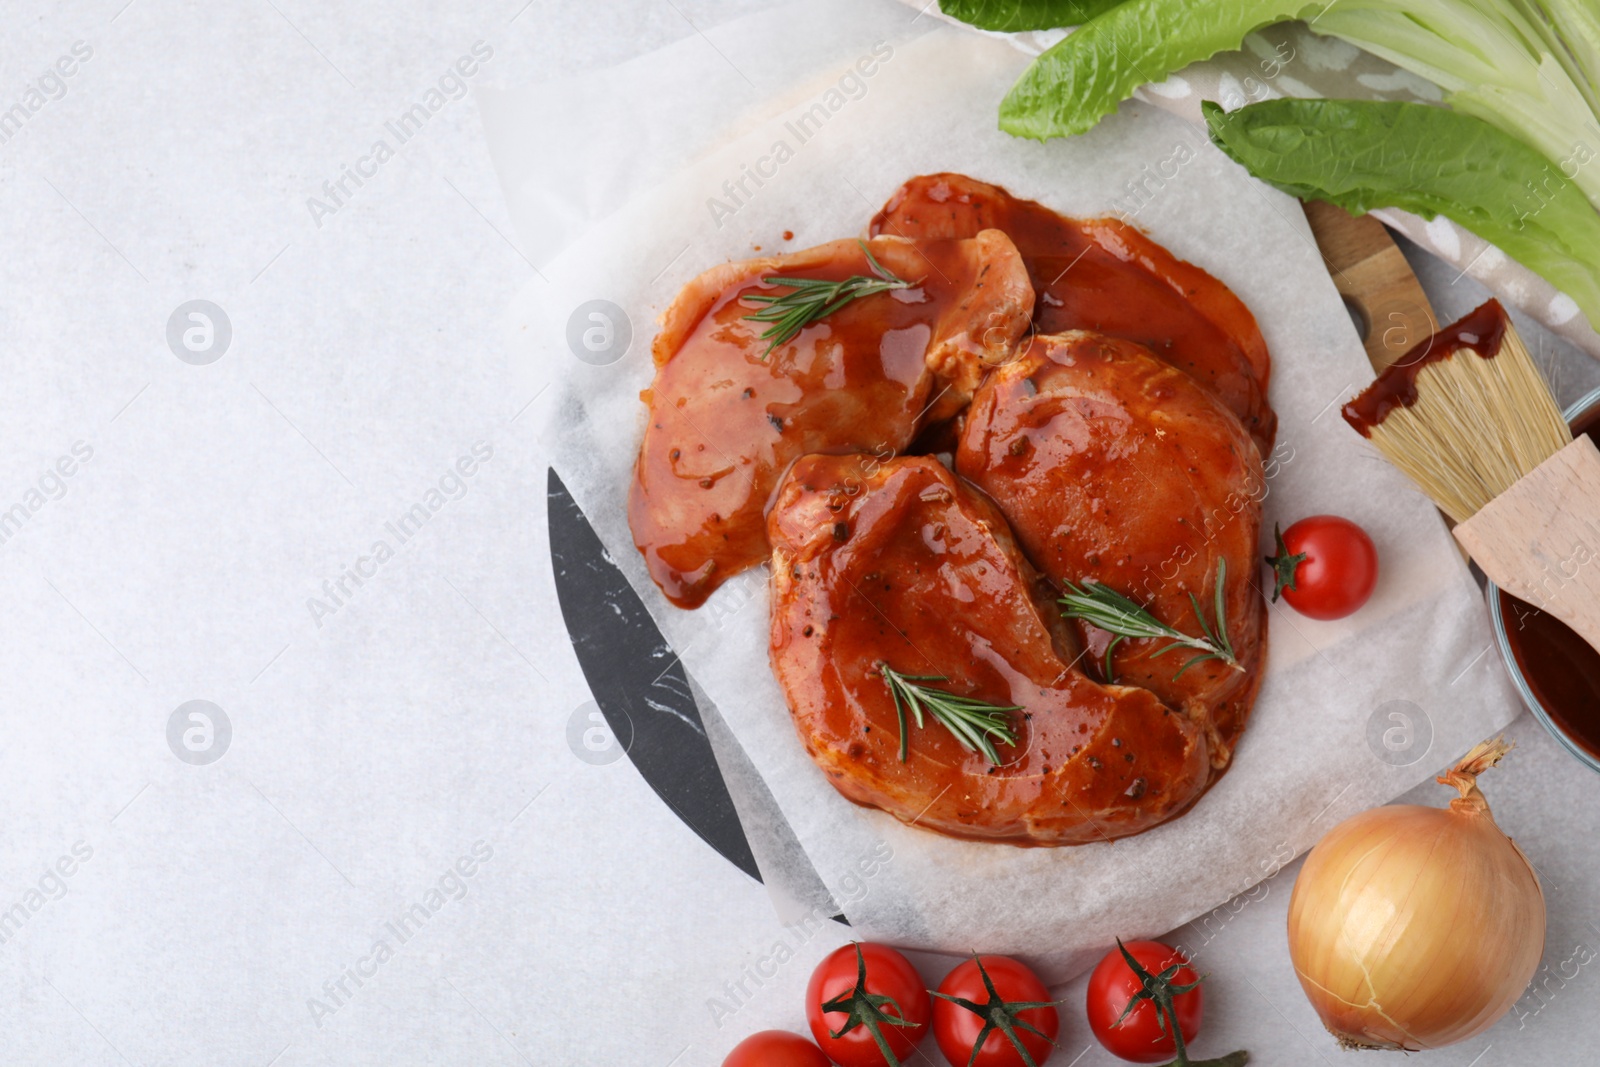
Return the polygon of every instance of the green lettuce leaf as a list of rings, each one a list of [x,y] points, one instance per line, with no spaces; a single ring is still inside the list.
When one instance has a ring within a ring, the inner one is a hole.
[[[1550,16],[1549,20],[1537,23],[1547,32],[1547,40],[1554,53],[1561,59],[1571,78],[1587,95],[1591,108],[1596,115],[1600,115],[1600,8],[1590,0],[1545,0],[1544,5]]]
[[[1042,139],[1080,133],[1092,127],[1142,84],[1162,80],[1190,64],[1239,46],[1250,32],[1288,19],[1307,19],[1316,32],[1339,37],[1440,85],[1455,110],[1479,116],[1567,167],[1577,155],[1600,151],[1600,4],[1595,0],[1227,0],[1126,0],[1046,51],[1027,69],[1000,106],[1000,127],[1014,135]],[[1600,167],[1584,166],[1568,173],[1600,210]]]
[[[1398,102],[1283,99],[1252,104],[1230,113],[1210,101],[1202,105],[1212,141],[1256,177],[1300,199],[1326,199],[1358,215],[1377,207],[1396,207],[1429,219],[1442,214],[1488,241],[1546,279],[1577,302],[1592,325],[1600,325],[1600,215],[1558,165],[1520,141],[1477,117],[1427,105]]]
[[[1594,30],[1595,16],[1572,10],[1562,16],[1570,36],[1563,38],[1548,17],[1524,10],[1541,0],[1356,0],[1344,0],[1317,21],[1317,30],[1343,39],[1430,80],[1446,90],[1451,108],[1480,117],[1560,163],[1569,161],[1581,146],[1600,151],[1594,84],[1585,69],[1586,36]],[[1600,168],[1586,167],[1572,173],[1592,202],[1600,208]]]
[[[1273,24],[1320,13],[1331,0],[1229,0],[1220,3],[1191,0],[1131,0],[1105,12],[1042,54],[1024,73],[1005,98],[1000,108],[1000,127],[1011,134],[1040,140],[1080,133],[1091,128],[1143,83],[1161,80],[1189,64],[1240,46],[1247,33]]]
[[[1121,4],[1125,0],[940,0],[940,10],[945,14],[985,30],[1010,32],[1078,26]]]

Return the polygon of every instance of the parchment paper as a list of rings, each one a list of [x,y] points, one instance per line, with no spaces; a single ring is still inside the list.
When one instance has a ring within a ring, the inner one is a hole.
[[[1010,952],[1027,957],[1058,979],[1080,971],[1111,939],[1167,931],[1270,875],[1344,816],[1394,797],[1515,715],[1516,704],[1492,646],[1477,589],[1433,508],[1337,418],[1338,405],[1372,375],[1295,202],[1255,184],[1179,120],[1137,102],[1083,137],[1038,146],[997,132],[992,106],[1027,61],[1006,45],[943,27],[900,45],[845,94],[835,69],[795,104],[619,210],[546,266],[512,312],[518,369],[532,385],[551,384],[542,433],[565,481],[681,656],[753,761],[811,861],[860,934],[933,950]],[[767,663],[765,575],[758,571],[731,582],[697,613],[672,608],[648,580],[625,523],[626,490],[645,415],[637,394],[652,378],[648,347],[655,317],[689,277],[715,262],[856,233],[897,184],[915,173],[962,170],[1074,215],[1114,213],[1128,181],[1168,173],[1134,220],[1176,253],[1219,275],[1254,309],[1275,359],[1272,399],[1281,419],[1264,524],[1330,511],[1360,521],[1378,543],[1384,573],[1373,600],[1351,620],[1319,624],[1274,607],[1268,672],[1253,719],[1230,772],[1186,817],[1144,835],[1112,844],[1043,851],[952,841],[843,801],[804,754]],[[575,310],[599,298],[623,308],[634,338],[619,361],[598,367],[574,357],[566,341]],[[787,138],[791,155],[728,212],[727,187]],[[800,145],[789,124],[815,103],[837,103],[820,130]]]

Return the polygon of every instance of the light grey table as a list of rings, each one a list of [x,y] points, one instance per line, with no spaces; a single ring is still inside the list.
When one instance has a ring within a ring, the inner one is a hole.
[[[535,267],[516,246],[469,92],[599,69],[769,5],[703,1],[436,3],[106,1],[6,4],[0,46],[0,443],[0,1062],[11,1064],[716,1064],[735,1039],[762,1026],[798,1027],[805,977],[844,931],[781,928],[764,890],[703,846],[622,762],[584,762],[567,741],[588,694],[557,621],[543,523],[544,464],[507,371],[497,319]],[[1545,874],[1550,900],[1549,975],[1600,945],[1600,785],[1525,717],[1511,731],[1522,747],[1489,788],[1497,813]],[[1247,899],[1176,935],[1211,973],[1204,1052],[1246,1045],[1264,1065],[1338,1059],[1297,989],[1281,940],[1293,865]],[[1481,1042],[1421,1058],[1438,1064],[1572,1064],[1592,1060],[1600,977],[1572,963]],[[1069,1007],[1059,1063],[1109,1063]],[[1593,364],[1549,349],[1563,398],[1600,381]],[[1430,287],[1446,315],[1467,308],[1478,294],[1429,270]],[[737,1011],[717,1025],[707,1003],[742,985]],[[773,973],[749,977],[780,940],[793,955]]]

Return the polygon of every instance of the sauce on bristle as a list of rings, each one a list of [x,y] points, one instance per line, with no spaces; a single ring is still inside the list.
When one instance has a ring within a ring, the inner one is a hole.
[[[1413,406],[1418,400],[1417,377],[1424,367],[1451,357],[1462,349],[1471,349],[1486,360],[1499,354],[1509,324],[1505,311],[1498,301],[1491,299],[1455,323],[1442,328],[1414,347],[1379,375],[1375,381],[1341,410],[1344,420],[1366,438],[1395,408]]]

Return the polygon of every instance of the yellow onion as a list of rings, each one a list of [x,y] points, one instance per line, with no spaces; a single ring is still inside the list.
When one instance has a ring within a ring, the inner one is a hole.
[[[1460,791],[1447,809],[1408,805],[1384,806],[1357,815],[1336,826],[1311,851],[1296,881],[1288,911],[1289,950],[1300,982],[1327,1029],[1345,1046],[1423,1051],[1480,1035],[1506,1013],[1526,988],[1542,956],[1546,921],[1544,898],[1537,875],[1519,848],[1497,827],[1475,777],[1497,762],[1512,746],[1498,739],[1480,744],[1437,781]]]

